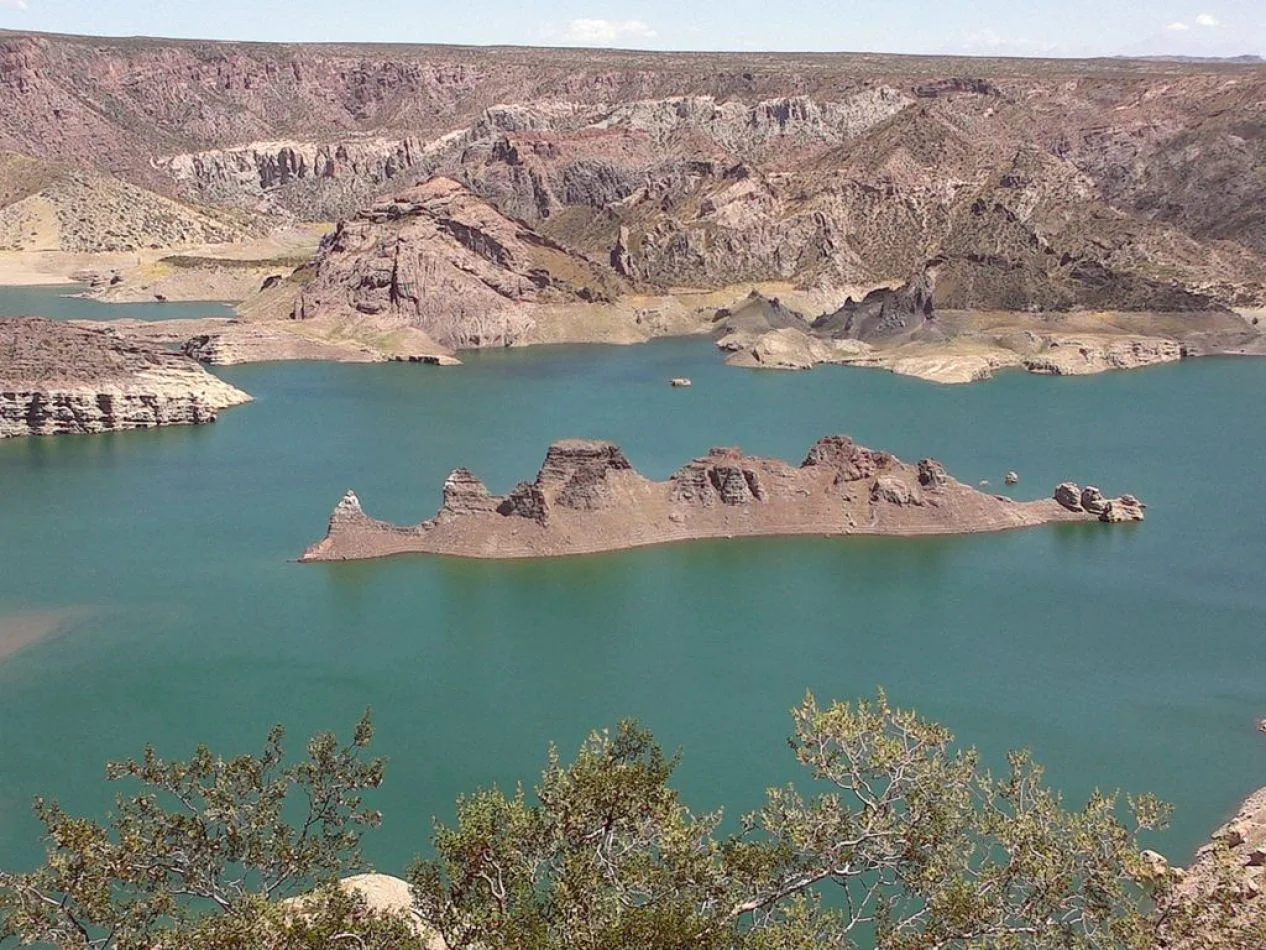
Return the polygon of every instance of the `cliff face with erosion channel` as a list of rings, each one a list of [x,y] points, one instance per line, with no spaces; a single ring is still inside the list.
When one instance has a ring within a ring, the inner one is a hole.
[[[1096,494],[1093,506],[1072,506],[1055,499],[1020,502],[976,490],[951,478],[934,458],[910,465],[890,454],[865,448],[844,435],[819,439],[798,468],[780,460],[750,456],[734,448],[717,448],[685,465],[664,482],[653,481],[636,472],[619,447],[609,442],[569,440],[552,444],[535,480],[522,482],[505,496],[493,495],[469,469],[455,469],[445,482],[442,507],[434,518],[417,525],[399,526],[368,517],[355,494],[349,491],[334,510],[326,537],[305,552],[303,561],[349,560],[415,552],[482,558],[516,558],[582,554],[706,538],[789,535],[930,535],[996,531],[1062,521],[1143,520],[1144,506],[1131,495],[1109,501]],[[1114,515],[1103,515],[1110,503]]]
[[[37,317],[0,319],[0,437],[73,433],[91,433],[169,425],[214,423],[220,409],[250,401],[251,396],[216,378],[191,359],[143,346],[125,343],[105,329],[95,329]]]

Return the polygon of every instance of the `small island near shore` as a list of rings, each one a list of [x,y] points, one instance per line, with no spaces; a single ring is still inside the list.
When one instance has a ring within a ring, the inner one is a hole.
[[[363,559],[406,553],[425,553],[477,558],[524,558],[586,554],[681,541],[749,536],[838,535],[937,535],[988,532],[1070,521],[1143,521],[1146,506],[1129,494],[1109,500],[1096,488],[1061,484],[1052,498],[1023,502],[981,491],[953,479],[935,458],[909,465],[887,452],[871,450],[840,434],[819,439],[798,468],[778,459],[749,456],[736,448],[716,448],[686,464],[666,481],[656,482],[636,472],[618,445],[605,441],[565,440],[552,445],[535,480],[521,482],[506,496],[493,495],[473,473],[463,467],[451,472],[444,485],[442,506],[434,518],[417,525],[401,526],[370,518],[350,490],[333,511],[326,537],[303,553],[303,562]]]

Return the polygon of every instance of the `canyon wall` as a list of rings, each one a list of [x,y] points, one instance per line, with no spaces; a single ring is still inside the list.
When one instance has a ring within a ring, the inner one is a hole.
[[[703,54],[410,46],[286,45],[70,37],[0,33],[0,147],[38,161],[70,162],[203,207],[214,205],[248,214],[345,220],[437,177],[448,178],[568,254],[598,263],[631,294],[655,294],[776,283],[812,302],[817,316],[935,267],[934,305],[942,310],[1207,312],[1266,307],[1266,69],[1252,64],[1017,60],[834,54]]]

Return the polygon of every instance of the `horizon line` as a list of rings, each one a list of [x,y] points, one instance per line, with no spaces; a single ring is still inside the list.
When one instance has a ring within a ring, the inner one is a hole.
[[[1162,62],[1238,66],[1266,65],[1266,57],[1254,51],[1227,56],[1158,53],[1138,54],[1064,55],[1051,52],[1042,54],[967,52],[902,52],[867,50],[694,49],[566,45],[365,40],[268,40],[140,34],[92,34],[0,27],[0,36],[27,36],[69,40],[166,43],[176,44],[241,45],[276,47],[358,47],[444,49],[467,51],[500,50],[636,55],[825,57],[896,57],[914,59],[1010,60],[1040,62]]]

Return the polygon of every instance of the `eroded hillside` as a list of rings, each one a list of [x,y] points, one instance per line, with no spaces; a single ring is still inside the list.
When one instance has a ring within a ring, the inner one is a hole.
[[[358,250],[328,243],[316,267],[296,276],[255,311],[317,316],[395,313],[400,296],[366,314],[366,274],[401,259],[449,270],[500,307],[510,283],[547,279],[555,305],[596,292],[594,303],[772,286],[809,318],[835,311],[849,300],[929,274],[937,310],[1207,313],[1266,305],[1266,66],[1247,64],[967,59],[865,55],[681,54],[608,51],[328,45],[317,46],[104,39],[6,34],[0,38],[0,146],[44,162],[62,158],[197,206],[314,220],[351,219]],[[585,273],[562,281],[507,267],[472,234],[398,253],[387,246],[422,234],[364,212],[438,179],[454,181],[487,206],[480,220],[569,260]],[[462,345],[505,338],[480,326],[438,326],[416,305],[412,328]]]

